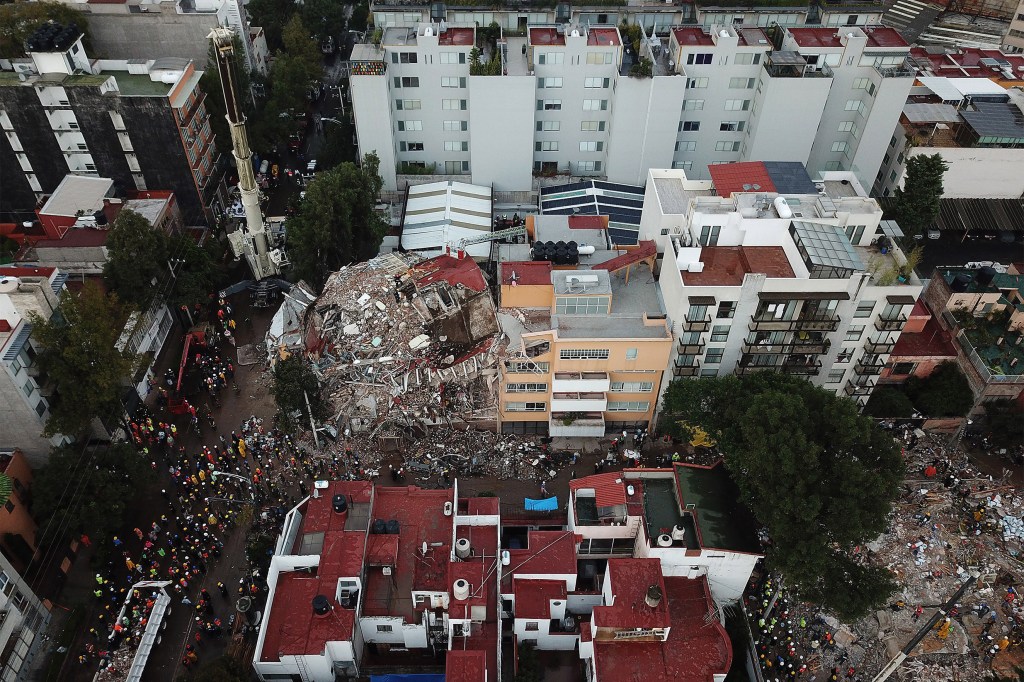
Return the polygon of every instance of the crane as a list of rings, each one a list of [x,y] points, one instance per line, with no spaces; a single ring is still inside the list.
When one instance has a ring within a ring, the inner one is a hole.
[[[466,246],[486,242],[494,241],[519,236],[526,233],[526,225],[521,225],[497,231],[487,233],[477,237],[464,238],[458,242],[458,249],[463,252]]]

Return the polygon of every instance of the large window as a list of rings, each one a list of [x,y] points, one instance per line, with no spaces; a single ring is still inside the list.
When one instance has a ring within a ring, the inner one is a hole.
[[[511,393],[540,393],[547,392],[548,384],[544,382],[525,382],[523,383],[510,383],[506,384],[506,392]]]
[[[607,315],[609,310],[609,297],[605,296],[588,296],[584,297],[556,297],[556,313],[567,315]]]
[[[441,77],[441,87],[448,88],[466,88],[466,77]]]
[[[602,360],[609,358],[609,349],[562,349],[558,352],[561,360]]]
[[[445,120],[443,123],[443,130],[448,131],[468,131],[468,122],[464,120],[461,121],[457,120]]]
[[[710,341],[715,342],[727,342],[731,327],[730,325],[713,325]]]
[[[611,382],[609,392],[626,393],[640,393],[653,391],[654,382]]]
[[[875,307],[876,301],[864,300],[859,302],[854,314],[854,317],[859,318],[866,318],[871,316]]]
[[[505,402],[505,412],[542,412],[546,411],[546,402]]]
[[[715,246],[717,245],[721,229],[721,226],[713,226],[705,225],[701,227],[701,232],[699,242],[703,246]]]
[[[442,99],[442,110],[467,110],[467,100],[463,99]]]
[[[607,408],[607,412],[645,412],[649,411],[651,403],[648,401],[608,401]]]
[[[547,373],[551,365],[547,362],[536,362],[517,360],[507,361],[505,367],[505,371],[512,374],[521,373],[531,374],[538,373]]]
[[[547,100],[537,100],[537,110],[551,111],[554,110],[561,110],[562,107],[561,100],[551,99]]]
[[[713,57],[713,53],[688,53],[686,63],[690,65],[707,65],[712,64]]]
[[[585,99],[583,102],[583,111],[602,111],[607,110],[608,100],[600,99]]]

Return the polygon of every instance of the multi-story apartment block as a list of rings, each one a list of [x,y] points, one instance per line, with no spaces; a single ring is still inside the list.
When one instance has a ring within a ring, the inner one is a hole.
[[[713,193],[706,183],[689,180],[682,171],[660,170],[650,172],[639,238],[655,240],[664,255],[658,278],[660,291],[678,341],[671,371],[679,378],[773,370],[794,374],[864,402],[869,395],[923,286],[893,239],[901,234],[896,225],[883,219],[878,203],[868,198],[852,172],[827,172],[817,187],[798,164],[765,164],[752,162],[713,167]]]
[[[912,61],[920,74],[893,132],[874,181],[872,194],[887,197],[902,184],[908,159],[914,156],[940,154],[948,166],[944,179],[944,198],[1018,198],[1024,194],[1024,156],[1019,152],[1024,143],[1024,98],[1018,88],[1024,84],[1024,56],[974,48],[965,48],[952,52],[939,54],[916,47],[912,52]]]
[[[500,429],[507,433],[545,433],[555,436],[601,436],[626,429],[650,428],[672,346],[672,339],[650,270],[656,254],[651,240],[619,251],[610,250],[606,216],[528,216],[527,229],[534,246],[521,245],[502,245],[499,269],[502,309],[525,309],[530,314],[522,319],[505,311],[498,314],[503,330],[510,338],[509,355],[500,372],[498,416]]]
[[[46,24],[29,39],[29,59],[16,61],[13,72],[0,72],[0,183],[5,188],[0,198],[0,213],[14,223],[32,219],[37,200],[55,190],[67,173],[109,177],[123,190],[154,188],[174,192],[186,225],[207,224],[207,209],[213,200],[216,151],[204,102],[206,96],[197,85],[202,74],[190,61],[179,59],[145,60],[94,60],[85,55],[81,32],[72,26],[67,28]]]
[[[1007,31],[1003,39],[1003,43],[1002,48],[1007,52],[1019,53],[1024,51],[1024,2],[1020,2],[1017,6],[1016,10],[1008,26]]]
[[[411,166],[441,174],[469,174],[475,184],[493,185],[496,190],[529,190],[535,175],[592,176],[619,183],[642,185],[649,168],[672,167],[683,169],[694,179],[707,179],[711,165],[750,159],[798,161],[815,172],[848,169],[865,183],[873,178],[885,152],[885,143],[913,84],[913,71],[905,64],[910,48],[894,29],[877,26],[830,28],[763,28],[728,25],[674,27],[665,40],[656,36],[641,38],[639,46],[625,45],[618,27],[577,23],[525,27],[523,36],[502,37],[491,43],[473,29],[437,23],[384,29],[379,45],[359,45],[353,53],[352,94],[360,153],[378,152],[386,187],[394,189],[403,170]],[[495,75],[471,75],[470,52],[477,46],[484,62],[498,61]],[[639,73],[640,59],[650,60],[650,76]]]
[[[43,643],[42,637],[50,618],[50,613],[46,605],[42,602],[4,554],[0,551],[0,613],[4,614],[0,622],[0,682],[14,682],[25,679],[25,671]]]

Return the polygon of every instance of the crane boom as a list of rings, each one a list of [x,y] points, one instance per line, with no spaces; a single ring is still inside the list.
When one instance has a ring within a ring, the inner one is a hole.
[[[492,232],[476,237],[462,239],[457,246],[461,249],[469,245],[509,238],[525,234],[526,229],[525,224],[519,226],[513,227],[498,231]]]

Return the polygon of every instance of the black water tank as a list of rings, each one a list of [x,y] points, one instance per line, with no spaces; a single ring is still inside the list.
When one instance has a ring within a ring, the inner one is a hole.
[[[330,604],[326,596],[322,595],[316,595],[312,601],[313,612],[317,615],[326,615],[331,609]]]
[[[387,526],[385,521],[381,519],[378,519],[373,522],[372,529],[372,533],[377,534],[386,534]]]
[[[958,273],[954,278],[950,285],[952,291],[960,293],[966,292],[973,280],[972,276],[966,273]]]
[[[975,280],[979,286],[986,287],[991,284],[997,272],[992,266],[984,266],[978,270]]]
[[[104,226],[108,224],[108,220],[106,215],[103,210],[97,210],[93,215],[97,226]]]
[[[346,512],[348,504],[346,497],[342,494],[335,494],[332,498],[332,507],[335,513],[339,513],[340,514]]]
[[[393,519],[388,521],[386,525],[387,533],[393,535],[398,535],[400,531],[400,524],[398,520]]]

